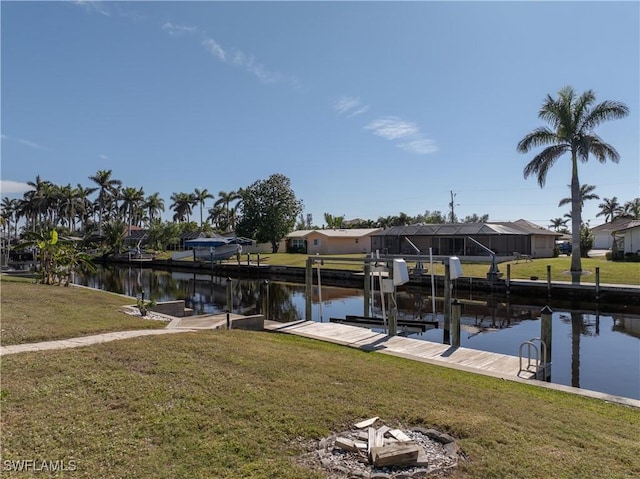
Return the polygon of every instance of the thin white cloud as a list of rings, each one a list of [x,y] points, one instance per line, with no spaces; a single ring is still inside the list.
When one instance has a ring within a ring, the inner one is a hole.
[[[434,140],[424,137],[418,125],[394,116],[375,119],[363,128],[371,131],[376,135],[391,141],[398,140],[402,140],[402,142],[397,144],[397,147],[407,152],[420,155],[426,155],[439,151]]]
[[[365,129],[370,130],[376,135],[384,138],[390,140],[400,139],[415,135],[419,133],[419,129],[417,125],[411,122],[408,122],[396,117],[388,117],[379,119],[373,121],[366,126]]]
[[[106,155],[102,154],[100,156],[99,154],[99,159],[103,160],[107,160],[110,158]]]
[[[251,58],[251,62],[245,65],[246,70],[255,76],[260,81],[266,84],[270,84],[277,83],[282,81],[282,75],[279,73],[274,71],[270,71],[265,68],[264,65],[257,63]]]
[[[48,150],[49,149],[35,142],[24,139],[11,137],[7,135],[3,134],[2,134],[0,139],[5,140],[14,141],[31,148],[44,150]]]
[[[24,193],[28,191],[33,190],[33,187],[24,182],[20,182],[9,180],[0,180],[0,195],[11,194],[19,194]]]
[[[31,147],[31,148],[40,149],[46,150],[46,148],[34,142],[22,139],[16,139],[16,141],[24,145]]]
[[[100,1],[84,0],[74,0],[72,3],[75,5],[82,7],[89,12],[96,12],[104,16],[111,16],[109,11],[104,4],[105,3]]]
[[[368,105],[365,105],[360,108],[355,110],[354,110],[346,116],[349,118],[357,116],[368,111],[369,107]]]
[[[360,115],[368,110],[368,105],[362,105],[360,98],[347,96],[342,96],[334,103],[333,107],[339,116],[345,116],[349,118]]]
[[[417,154],[424,155],[436,152],[438,149],[436,145],[434,140],[422,138],[421,138],[396,145],[405,151]]]
[[[260,63],[251,55],[247,55],[243,52],[238,50],[234,50],[232,61],[234,65],[241,68],[255,76],[259,81],[265,84],[270,84],[287,82],[293,86],[300,86],[297,80],[293,78],[287,78],[278,72],[267,69],[264,65]]]
[[[225,62],[226,60],[226,52],[214,39],[210,38],[206,38],[206,39],[202,41],[202,44],[208,52],[219,59],[220,61]]]
[[[170,22],[166,22],[162,27],[162,29],[168,32],[172,36],[179,36],[185,34],[191,34],[197,32],[197,27],[193,26],[179,25],[175,25]]]

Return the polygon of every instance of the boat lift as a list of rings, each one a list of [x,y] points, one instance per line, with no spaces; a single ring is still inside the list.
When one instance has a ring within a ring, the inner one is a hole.
[[[480,247],[491,255],[491,265],[488,273],[487,274],[487,279],[493,282],[498,281],[502,275],[498,268],[496,260],[496,253],[484,245],[473,238],[469,236],[467,238],[472,241]]]

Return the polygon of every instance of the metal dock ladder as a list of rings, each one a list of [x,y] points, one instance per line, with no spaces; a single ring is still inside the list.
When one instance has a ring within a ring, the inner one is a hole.
[[[550,377],[550,369],[551,363],[543,360],[547,357],[547,346],[541,338],[536,337],[522,343],[519,348],[519,368],[518,377],[522,372],[526,372],[532,374],[534,379],[545,380]],[[526,358],[523,355],[523,351],[526,347]],[[526,367],[523,367],[523,360],[526,359]],[[540,352],[542,352],[542,358],[541,360]],[[534,355],[532,358],[532,352],[533,351]]]

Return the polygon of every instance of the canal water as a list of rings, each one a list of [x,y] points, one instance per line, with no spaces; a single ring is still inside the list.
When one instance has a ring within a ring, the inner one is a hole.
[[[583,309],[572,304],[572,309],[552,305],[552,359],[551,382],[632,398],[640,400],[640,316],[637,311],[627,312],[624,305],[600,305],[597,310]],[[227,308],[227,278],[211,275],[118,266],[100,267],[95,273],[79,275],[74,279],[77,284],[124,294],[159,301],[182,299],[197,314],[223,313]],[[523,301],[491,298],[465,292],[460,298],[454,289],[454,296],[462,302],[461,327],[461,346],[517,356],[522,343],[540,336],[540,306]],[[305,305],[304,285],[278,281],[231,279],[234,312],[245,314],[266,313],[270,319],[286,322],[304,319]],[[362,316],[364,312],[364,292],[360,289],[323,286],[321,292],[314,284],[312,314],[313,320],[327,322],[334,318],[344,318],[348,315]],[[439,327],[420,332],[403,331],[409,337],[443,343],[443,330],[442,300],[436,291],[436,313],[434,317],[430,291],[409,291],[399,291],[397,300],[399,318],[439,321]],[[382,305],[376,293],[370,306],[371,315],[381,316]]]

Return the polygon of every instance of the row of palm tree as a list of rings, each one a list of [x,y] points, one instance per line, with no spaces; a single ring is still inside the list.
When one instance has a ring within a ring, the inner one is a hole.
[[[618,199],[615,195],[613,198],[603,198],[601,203],[597,206],[600,208],[600,212],[595,215],[598,216],[605,216],[605,222],[612,222],[619,218],[630,219],[640,219],[640,198],[636,198],[623,204],[619,203]]]
[[[622,204],[619,203],[617,197],[611,198],[603,198],[601,203],[597,206],[600,210],[595,217],[605,216],[605,223],[619,219],[640,219],[640,198],[635,198]],[[579,197],[580,207],[583,210],[585,201],[594,200],[598,200],[601,198],[595,193],[596,185],[582,184],[580,187]],[[567,223],[571,220],[571,213],[567,213],[561,218],[557,218],[551,219],[551,227],[557,231],[566,230]],[[569,196],[559,200],[558,207],[570,205],[572,200]]]
[[[80,184],[60,186],[43,179],[38,175],[34,181],[29,181],[30,190],[25,193],[21,199],[5,197],[0,204],[0,218],[3,229],[9,236],[18,237],[18,225],[21,219],[25,220],[25,231],[36,231],[37,227],[63,228],[72,233],[88,235],[94,231],[103,238],[105,223],[115,220],[125,221],[130,230],[132,226],[147,226],[165,211],[165,202],[157,192],[147,196],[142,187],[123,186],[121,180],[113,178],[111,170],[99,170],[96,174],[89,177],[93,185],[86,187]],[[206,219],[202,216],[206,201],[215,198],[208,190],[196,188],[193,193],[172,193],[170,209],[174,212],[173,221],[178,222],[190,221],[193,207],[200,206],[200,228],[205,228],[205,221],[219,231],[230,231],[235,225],[242,191],[219,192],[217,199],[209,209]],[[95,199],[89,198],[97,192]]]

